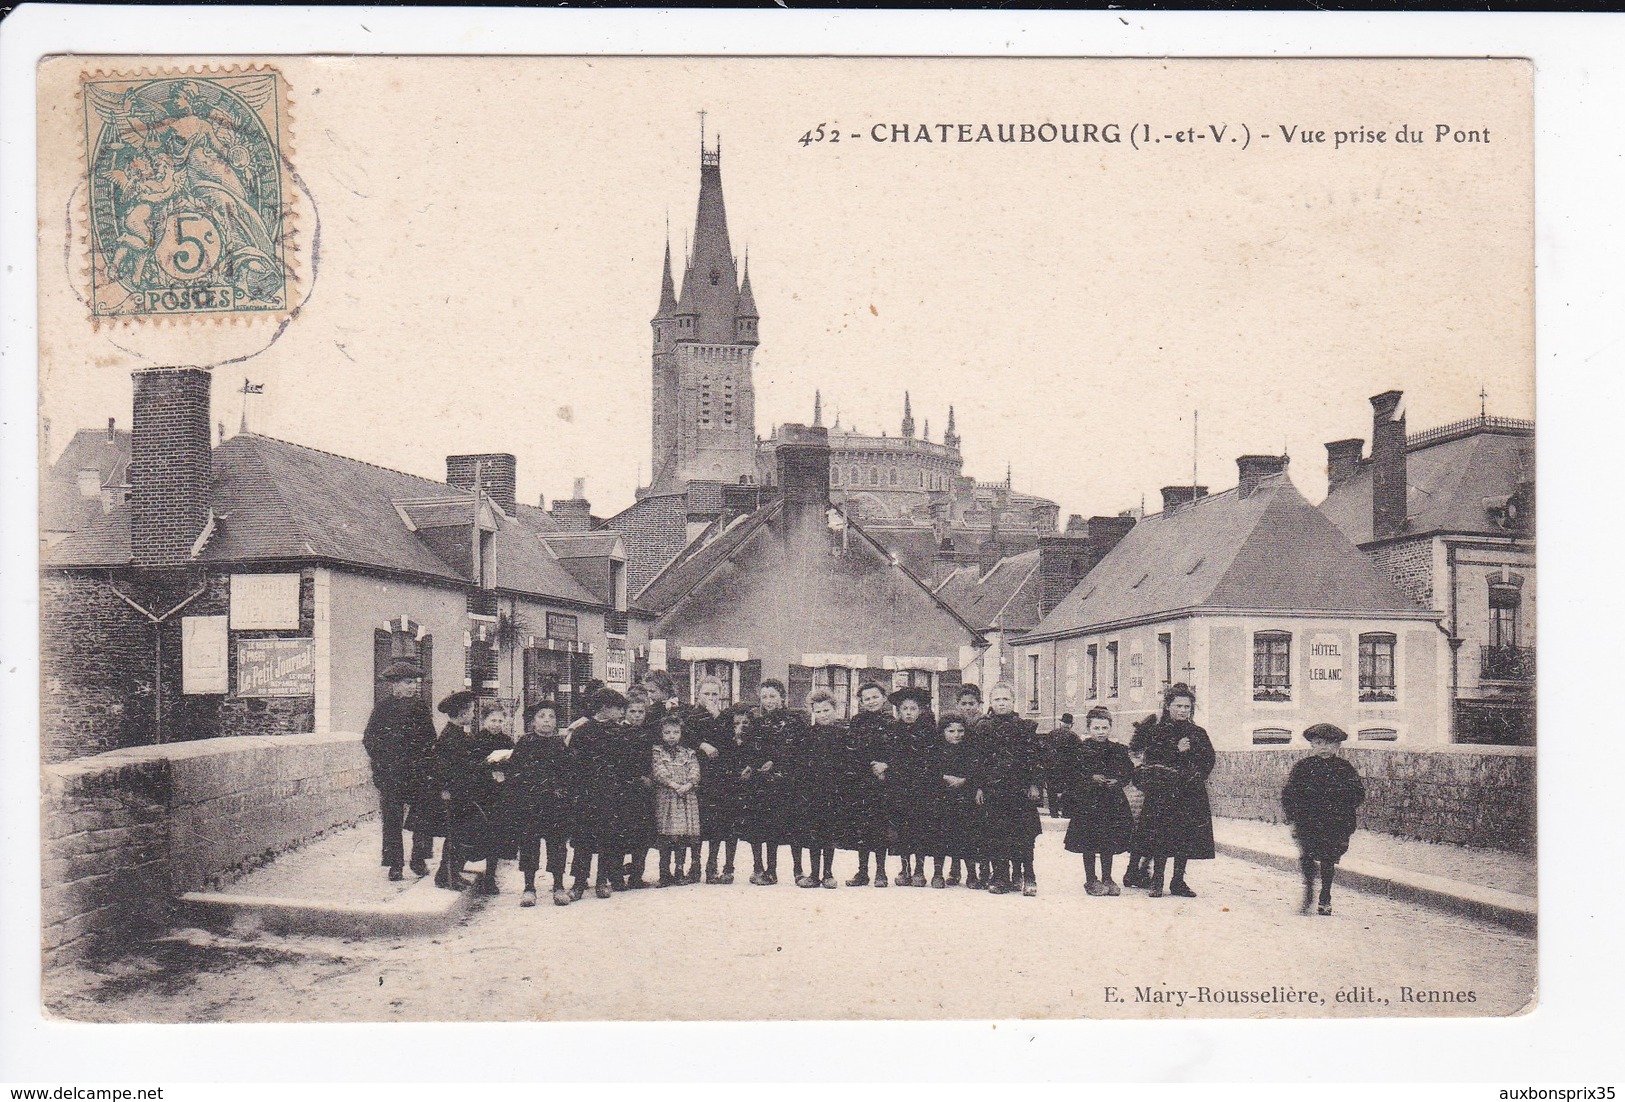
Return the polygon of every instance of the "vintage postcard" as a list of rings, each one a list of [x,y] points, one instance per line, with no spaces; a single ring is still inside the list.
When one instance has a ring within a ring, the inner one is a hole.
[[[1522,59],[55,55],[37,66],[43,1004],[59,1020],[163,1022],[1506,1017],[1536,1006],[1534,66]]]

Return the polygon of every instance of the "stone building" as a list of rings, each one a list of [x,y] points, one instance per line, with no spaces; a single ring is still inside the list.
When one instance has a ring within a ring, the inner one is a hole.
[[[1363,457],[1364,441],[1354,438],[1327,443],[1329,492],[1320,509],[1412,599],[1440,614],[1447,637],[1453,742],[1533,746],[1535,735],[1535,505],[1533,421],[1481,415],[1413,434],[1408,433],[1401,391],[1391,391],[1372,397],[1373,429],[1370,455]]]
[[[758,439],[755,420],[754,357],[760,338],[760,320],[747,266],[735,258],[730,241],[721,179],[720,150],[702,147],[700,186],[693,239],[678,288],[667,243],[652,337],[651,481],[637,490],[635,504],[604,523],[626,537],[629,575],[636,593],[703,528],[755,508],[769,498],[758,490],[775,484],[780,428]],[[1060,510],[1055,502],[1013,490],[1008,468],[1003,482],[979,482],[965,474],[953,407],[941,443],[930,441],[929,421],[918,435],[907,391],[899,435],[871,435],[837,424],[828,430],[832,499],[919,575],[939,580],[959,562],[988,561],[1035,548],[1040,536],[1055,534]],[[813,426],[823,428],[821,395],[814,394]]]
[[[1016,644],[1020,709],[1038,719],[1103,705],[1130,722],[1158,709],[1161,691],[1174,681],[1192,684],[1199,697],[1198,719],[1221,751],[1291,745],[1311,723],[1332,721],[1350,732],[1353,746],[1411,748],[1436,746],[1448,741],[1445,639],[1435,613],[1409,598],[1290,483],[1285,457],[1242,456],[1237,488],[1208,497],[1183,486],[1165,489],[1163,511],[1139,521],[1058,605]]]
[[[82,429],[76,433],[60,456],[47,467],[43,463],[40,490],[40,524],[42,549],[51,547],[73,532],[89,525],[124,502],[129,494],[128,471],[131,449],[130,432],[116,428],[116,420],[109,417],[106,430]]]
[[[1017,680],[1017,646],[1031,629],[1037,626],[1133,527],[1135,517],[1091,517],[1087,522],[1075,515],[1064,534],[1039,537],[1037,548],[998,560],[989,569],[983,562],[957,566],[933,591],[985,637],[989,646],[965,672],[964,680],[977,684],[985,694],[998,682]]]
[[[812,688],[830,688],[844,712],[851,711],[857,688],[867,679],[891,686],[914,685],[928,689],[939,706],[957,691],[962,670],[973,663],[984,642],[977,632],[830,500],[828,435],[822,427],[787,425],[780,428],[774,495],[755,509],[712,522],[637,595],[637,603],[658,616],[650,630],[650,665],[673,673],[680,695],[691,698],[702,676],[719,676],[729,700],[752,700],[761,678],[774,677],[786,682],[792,705],[800,707]]]
[[[209,373],[193,368],[136,371],[128,501],[58,543],[42,562],[43,731],[48,761],[126,746],[230,735],[360,730],[385,686],[378,676],[393,658],[412,657],[426,669],[423,694],[430,701],[462,687],[519,704],[547,695],[570,707],[593,677],[625,683],[646,639],[647,618],[627,603],[624,550],[615,535],[576,536],[588,523],[584,500],[556,503],[553,514],[515,502],[516,462],[506,453],[447,457],[447,481],[438,482],[258,434],[242,433],[210,448]]]

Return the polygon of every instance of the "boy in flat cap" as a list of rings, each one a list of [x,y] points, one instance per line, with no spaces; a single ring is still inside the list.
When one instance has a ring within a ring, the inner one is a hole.
[[[403,880],[405,851],[402,835],[409,805],[417,805],[423,797],[424,768],[436,737],[431,714],[419,695],[423,670],[410,660],[396,659],[381,675],[390,685],[390,695],[376,705],[364,731],[363,745],[369,757],[373,781],[379,797],[382,832],[382,864],[388,868],[390,881]],[[422,829],[412,833],[411,869],[419,877],[428,875],[427,862],[432,855],[434,833]]]
[[[1303,733],[1314,752],[1294,765],[1281,795],[1286,821],[1292,824],[1300,852],[1300,865],[1304,883],[1300,914],[1308,914],[1313,900],[1317,866],[1320,879],[1318,914],[1331,915],[1331,890],[1338,860],[1346,853],[1351,835],[1356,827],[1356,812],[1366,795],[1357,770],[1338,751],[1348,736],[1343,730],[1327,722],[1311,726]]]

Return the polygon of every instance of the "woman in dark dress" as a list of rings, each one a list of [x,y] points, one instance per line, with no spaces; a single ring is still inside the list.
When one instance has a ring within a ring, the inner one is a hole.
[[[524,888],[520,902],[521,907],[534,907],[537,897],[535,881],[545,843],[547,871],[552,881],[552,900],[561,907],[571,901],[563,883],[566,864],[566,839],[569,828],[573,762],[558,726],[556,708],[552,701],[540,701],[526,709],[524,727],[507,761],[503,786],[503,818],[505,830],[517,849],[519,867],[524,876]]]
[[[1366,796],[1357,769],[1339,754],[1340,746],[1349,736],[1335,725],[1323,723],[1310,726],[1303,734],[1315,752],[1294,764],[1281,797],[1286,822],[1293,825],[1304,883],[1300,913],[1308,914],[1312,903],[1317,867],[1320,875],[1318,914],[1331,915],[1331,889],[1339,859],[1345,854],[1357,823],[1357,810]]]
[[[800,742],[790,750],[787,771],[793,809],[791,815],[795,833],[791,841],[796,850],[796,885],[805,888],[835,888],[839,885],[832,873],[836,835],[846,820],[840,808],[842,769],[847,738],[846,725],[840,722],[833,696],[825,690],[816,690],[807,697],[813,721]],[[807,875],[802,875],[800,849],[806,849],[808,857]]]
[[[836,843],[858,854],[858,870],[846,886],[866,886],[871,882],[868,871],[870,854],[874,856],[876,869],[873,884],[880,889],[888,886],[886,859],[889,848],[890,814],[895,786],[890,773],[890,719],[885,694],[879,685],[869,681],[858,689],[859,712],[849,720],[837,757],[839,821]]]
[[[992,860],[990,892],[997,895],[1019,890],[1028,898],[1038,893],[1033,866],[1034,844],[1043,827],[1036,808],[1041,796],[1041,751],[1035,722],[1014,714],[1015,688],[1008,682],[999,682],[989,693],[990,713],[974,733],[975,745],[984,759],[983,810],[989,855]]]
[[[930,886],[939,889],[949,886],[943,875],[944,860],[962,861],[973,870],[971,887],[976,887],[974,867],[978,851],[977,829],[980,764],[976,750],[969,741],[967,721],[956,713],[948,713],[938,725],[938,738],[926,753],[922,768],[924,779],[920,820],[923,847],[933,855],[934,868]]]
[[[1121,892],[1112,875],[1113,855],[1128,850],[1133,830],[1133,817],[1124,789],[1133,777],[1134,767],[1126,746],[1111,740],[1112,716],[1108,709],[1096,706],[1086,716],[1084,733],[1073,732],[1053,747],[1051,790],[1066,793],[1066,809],[1070,819],[1064,842],[1067,851],[1083,854],[1086,878],[1085,891],[1090,895],[1120,896]]]
[[[1148,729],[1143,763],[1137,769],[1135,783],[1145,794],[1133,847],[1136,852],[1153,858],[1150,896],[1163,897],[1167,860],[1173,858],[1173,871],[1168,893],[1192,899],[1196,894],[1189,886],[1185,877],[1187,860],[1210,860],[1215,856],[1212,816],[1205,782],[1216,763],[1214,750],[1205,730],[1191,722],[1196,694],[1182,682],[1165,691],[1163,717]]]
[[[786,687],[776,679],[765,679],[758,688],[760,708],[749,724],[746,743],[736,751],[740,835],[751,845],[753,871],[749,882],[761,887],[776,884],[779,846],[797,839],[790,822],[791,798],[786,771],[797,747],[806,739],[807,725],[803,713],[786,708]],[[796,878],[800,878],[799,850],[796,850]]]
[[[628,891],[648,887],[646,876],[649,855],[659,844],[655,821],[652,779],[648,785],[641,785],[641,797],[638,788],[627,789],[628,802],[638,801],[639,807],[627,807],[628,824],[632,832],[624,869]],[[627,706],[622,723],[626,737],[624,751],[628,756],[623,768],[630,773],[660,742],[660,717],[654,713],[648,693],[640,686],[632,686],[626,694]]]
[[[899,886],[927,887],[929,883],[925,869],[926,854],[931,848],[926,816],[935,794],[928,761],[939,738],[935,716],[930,712],[931,694],[924,688],[906,687],[893,692],[887,700],[898,712],[888,734],[890,756],[886,782],[890,787],[890,816],[894,847],[903,860],[895,884]]]

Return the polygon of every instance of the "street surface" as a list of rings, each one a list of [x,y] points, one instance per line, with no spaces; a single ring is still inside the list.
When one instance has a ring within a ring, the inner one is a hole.
[[[1193,1017],[1509,1015],[1532,1005],[1536,979],[1535,940],[1489,924],[1373,895],[1339,890],[1333,917],[1297,915],[1297,878],[1230,858],[1191,863],[1190,879],[1200,899],[1151,898],[1136,890],[1115,898],[1085,896],[1080,858],[1063,851],[1060,833],[1047,831],[1038,844],[1039,897],[996,896],[964,889],[844,887],[855,857],[838,855],[839,890],[795,888],[784,857],[777,887],[748,885],[748,857],[732,885],[651,889],[554,908],[545,890],[534,910],[517,906],[521,877],[508,862],[502,866],[502,892],[439,936],[371,940],[183,930],[115,961],[46,976],[45,1001],[55,1014],[86,1021],[327,1021]],[[1251,1000],[1317,997],[1323,1001],[1203,1002],[1201,988]],[[1429,1001],[1405,1001],[1405,988]]]

